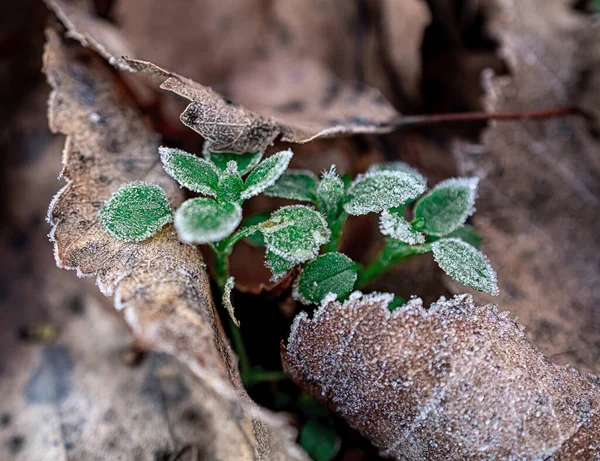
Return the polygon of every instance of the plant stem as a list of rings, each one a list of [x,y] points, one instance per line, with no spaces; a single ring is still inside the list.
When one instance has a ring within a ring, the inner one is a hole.
[[[230,332],[232,337],[233,345],[239,361],[239,369],[242,381],[246,385],[250,377],[251,366],[240,330],[235,324],[228,314],[228,323]],[[211,245],[214,257],[213,261],[215,280],[219,288],[222,297],[225,285],[229,277],[229,256],[231,252],[224,249],[216,243]]]
[[[253,370],[249,375],[248,381],[247,385],[249,386],[265,382],[276,382],[281,381],[287,378],[283,371],[269,371]]]
[[[376,259],[366,267],[360,270],[356,288],[361,289],[384,273],[403,262],[415,256],[429,252],[431,249],[429,244],[411,246],[392,239],[387,239],[383,248]]]
[[[328,242],[323,247],[325,253],[330,252],[334,252],[338,250],[344,222],[346,221],[347,215],[343,215],[335,220],[328,220],[328,226],[331,232],[331,236]]]
[[[250,381],[251,383],[251,365],[246,350],[240,330],[234,323],[230,316],[228,315],[229,323],[228,321],[229,327],[232,337],[234,348],[238,357],[240,375],[241,375],[242,382],[246,387]]]

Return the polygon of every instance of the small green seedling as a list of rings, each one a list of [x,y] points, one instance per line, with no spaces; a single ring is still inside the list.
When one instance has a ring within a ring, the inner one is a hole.
[[[293,154],[289,149],[264,159],[262,153],[233,154],[212,152],[206,145],[201,158],[178,149],[161,147],[160,154],[165,170],[184,187],[203,196],[185,201],[174,214],[174,223],[180,239],[190,244],[208,244],[214,252],[215,278],[224,295],[224,304],[234,319],[230,295],[235,283],[230,276],[228,259],[235,245],[244,238],[265,248],[265,262],[275,282],[297,265],[304,265],[295,282],[293,296],[304,304],[316,304],[332,294],[338,299],[346,298],[355,288],[360,288],[401,262],[416,255],[431,253],[438,264],[450,277],[474,289],[496,295],[498,291],[495,273],[486,257],[478,250],[480,239],[465,222],[474,211],[478,182],[477,178],[453,178],[442,182],[427,192],[427,180],[418,172],[401,161],[375,165],[352,181],[344,181],[333,166],[319,177],[307,170],[286,170]],[[139,242],[152,236],[173,219],[166,195],[158,185],[136,182],[121,187],[107,202],[101,212],[102,224],[108,233],[121,240]],[[386,238],[382,251],[370,265],[362,267],[338,251],[343,226],[349,215],[363,215],[370,213],[380,214],[380,231]],[[251,216],[242,222],[242,206],[244,201],[263,192],[270,196],[306,202],[312,204],[287,206],[270,213]],[[398,297],[393,305],[401,305]]]
[[[263,153],[213,153],[206,144],[201,157],[174,148],[160,147],[160,156],[166,172],[183,187],[201,195],[187,200],[173,214],[166,193],[156,184],[135,182],[124,185],[111,196],[100,212],[101,224],[111,236],[126,242],[141,242],[158,233],[163,226],[172,221],[181,241],[192,244],[208,244],[214,253],[213,262],[215,280],[223,295],[223,304],[231,317],[233,339],[239,356],[242,379],[249,385],[273,374],[251,368],[238,329],[231,297],[235,282],[229,271],[229,258],[236,244],[243,239],[254,245],[265,246],[265,265],[272,271],[272,280],[278,280],[296,266],[302,266],[294,283],[293,298],[305,304],[318,304],[327,300],[346,298],[356,288],[361,289],[373,280],[407,259],[430,252],[438,264],[450,277],[476,290],[498,295],[496,275],[488,260],[479,250],[481,239],[465,221],[474,211],[478,182],[477,178],[460,178],[443,181],[426,193],[427,181],[419,172],[401,161],[375,165],[353,180],[345,175],[341,177],[333,166],[319,177],[307,170],[286,170],[293,154],[289,149],[263,159]],[[363,267],[338,251],[343,227],[349,215],[364,215],[370,213],[380,214],[380,232],[386,237],[383,249],[371,264]],[[274,197],[305,202],[309,204],[285,206],[271,213],[261,213],[241,219],[243,202],[261,193]],[[390,309],[403,305],[404,300],[396,295]]]

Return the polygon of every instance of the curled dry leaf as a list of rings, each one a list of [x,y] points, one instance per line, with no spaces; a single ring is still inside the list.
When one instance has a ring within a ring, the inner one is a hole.
[[[562,363],[570,363],[585,371],[600,373],[600,270],[600,247],[598,237],[600,225],[600,143],[590,123],[579,116],[539,122],[518,121],[494,124],[484,134],[484,147],[460,144],[455,151],[460,173],[483,176],[475,219],[476,226],[484,239],[483,251],[488,255],[499,275],[500,294],[499,305],[517,315],[528,328],[528,335],[544,353]],[[483,2],[490,30],[499,43],[510,70],[510,76],[487,76],[485,105],[489,111],[522,111],[574,105],[580,105],[600,115],[600,24],[597,19],[574,12],[569,0],[488,0]],[[463,291],[462,287],[454,286],[455,291]]]
[[[137,244],[119,242],[104,232],[99,221],[98,212],[103,202],[125,182],[137,180],[159,183],[167,193],[173,206],[183,198],[176,184],[163,172],[158,153],[158,136],[146,127],[141,116],[118,87],[114,75],[98,56],[49,30],[43,68],[53,89],[49,102],[49,122],[52,130],[66,135],[62,175],[68,182],[51,203],[48,218],[52,225],[51,238],[54,243],[56,262],[59,267],[77,270],[79,276],[94,276],[102,293],[114,296],[117,309],[124,311],[126,320],[137,338],[149,348],[174,355],[192,370],[206,389],[206,407],[213,407],[222,420],[207,429],[213,432],[215,440],[225,423],[234,431],[231,435],[239,444],[227,442],[213,446],[214,451],[205,456],[212,459],[254,459],[262,457],[277,459],[306,459],[280,420],[257,407],[242,390],[235,360],[224,335],[210,294],[209,281],[201,255],[196,248],[180,243],[171,223],[164,227],[155,237]]]
[[[281,74],[287,83],[293,77],[294,86],[282,85],[289,89],[297,87],[305,97],[315,90],[305,91],[313,80],[320,82],[318,93],[322,96],[319,103],[307,104],[290,111],[290,100],[281,106],[281,93],[275,93],[275,99],[269,98],[270,106],[258,106],[258,112],[233,104],[215,91],[192,80],[148,62],[111,54],[101,40],[108,35],[113,40],[120,35],[117,29],[99,19],[93,18],[80,9],[68,6],[67,2],[59,0],[47,0],[49,4],[61,19],[71,35],[84,45],[98,51],[112,63],[122,70],[155,74],[164,79],[160,87],[187,99],[190,103],[181,115],[181,121],[209,141],[212,151],[247,152],[264,151],[280,134],[282,140],[297,143],[305,143],[317,138],[362,133],[386,132],[392,130],[394,121],[399,115],[386,99],[374,88],[363,86],[350,86],[342,84],[320,65],[313,63],[307,66],[298,74],[296,65]],[[101,31],[111,30],[111,34],[95,34],[98,24],[102,24]],[[262,68],[262,75],[269,75],[269,69]],[[278,65],[286,68],[286,61]],[[267,88],[271,84],[267,82],[263,85]]]
[[[387,307],[393,295],[377,294],[365,296],[355,292],[346,303],[326,301],[310,320],[304,312],[296,318],[287,348],[282,350],[285,369],[289,375],[315,397],[328,404],[374,443],[384,455],[400,460],[569,459],[592,460],[600,456],[600,386],[573,369],[552,364],[525,339],[522,327],[492,306],[476,307],[468,294],[447,301],[442,299],[426,310],[417,298],[392,313]]]

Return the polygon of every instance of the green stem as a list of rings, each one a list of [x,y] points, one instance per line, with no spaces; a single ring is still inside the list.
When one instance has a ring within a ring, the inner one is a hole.
[[[250,372],[247,385],[249,386],[265,382],[278,382],[288,378],[283,371],[268,371],[254,370]]]
[[[325,253],[337,251],[339,248],[343,225],[347,218],[347,214],[343,213],[344,214],[336,219],[328,219],[328,226],[331,232],[331,236],[328,242],[324,245],[323,249]]]
[[[215,280],[219,288],[221,295],[223,295],[225,285],[229,277],[229,258],[231,246],[226,245],[219,245],[219,243],[210,245],[213,251],[214,256],[213,261]],[[239,361],[239,369],[242,381],[246,385],[250,377],[251,368],[250,363],[240,330],[235,324],[228,314],[228,323],[233,342],[233,345]]]
[[[383,248],[376,259],[368,266],[360,270],[358,280],[356,285],[357,289],[363,289],[366,285],[401,263],[415,256],[429,252],[431,249],[429,244],[411,246],[392,239],[387,239]]]

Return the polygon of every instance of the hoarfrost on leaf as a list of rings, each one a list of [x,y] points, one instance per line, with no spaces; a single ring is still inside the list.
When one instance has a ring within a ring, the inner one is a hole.
[[[317,207],[329,218],[333,218],[340,214],[345,198],[345,187],[341,177],[337,174],[335,165],[332,165],[329,171],[323,171],[322,178],[317,187],[316,193],[317,199]]]
[[[175,217],[175,226],[181,240],[187,243],[193,243],[200,244],[219,241],[230,235],[237,227],[240,223],[242,218],[242,211],[240,205],[236,203],[220,203],[210,198],[195,198],[186,201],[177,211]]]
[[[424,224],[423,231],[431,236],[444,236],[461,227],[474,212],[474,205],[477,195],[478,178],[472,177],[470,178],[453,178],[443,181],[425,195],[416,203],[414,211],[416,220],[422,220]]]
[[[272,252],[267,250],[265,258],[265,266],[273,273],[270,279],[273,283],[279,280],[284,276],[287,271],[291,269],[296,265],[296,261],[290,261],[279,256],[278,256]]]
[[[340,299],[346,297],[353,289],[358,276],[357,265],[347,256],[341,253],[335,252],[331,252],[319,256],[306,264],[300,273],[295,283],[293,293],[293,298],[305,304],[318,304],[327,294],[332,293],[336,295],[335,299]]]
[[[259,194],[274,184],[286,170],[293,155],[292,151],[289,149],[275,154],[260,162],[247,177],[244,186],[244,190],[241,196],[244,200]]]
[[[160,186],[140,181],[136,181],[124,185],[110,196],[100,212],[100,220],[105,231],[114,238],[127,242],[141,242],[156,234],[163,226],[173,220],[173,215],[166,194]]]
[[[264,237],[266,246],[268,251],[292,264],[292,266],[316,257],[321,246],[328,242],[331,233],[324,218],[320,213],[309,207],[301,205],[286,206],[274,212],[270,218],[259,225]],[[272,270],[274,274],[279,273]]]
[[[219,179],[219,173],[216,167],[210,162],[197,156],[176,148],[159,147],[159,151],[165,171],[179,183],[183,187],[195,192],[214,197],[217,193],[217,187]]]
[[[425,243],[425,237],[422,233],[415,231],[411,225],[403,216],[400,210],[397,211],[392,209],[393,210],[387,210],[382,213],[380,219],[380,230],[382,234],[409,244],[413,245]]]
[[[235,286],[235,277],[229,277],[226,282],[223,291],[223,295],[222,300],[223,304],[235,325],[238,327],[240,326],[239,320],[235,317],[234,308],[231,298],[231,293]]]
[[[316,190],[318,179],[314,173],[308,170],[288,170],[270,187],[264,193],[269,196],[293,200],[315,202]]]
[[[476,290],[489,293],[495,296],[499,295],[496,273],[485,256],[473,246],[463,241],[456,238],[445,238],[431,243],[434,258],[438,264],[450,277],[459,282]]]
[[[227,166],[227,169],[222,173],[218,183],[216,197],[219,202],[224,203],[233,202],[238,204],[241,200],[241,194],[244,186],[240,175],[238,174],[237,165],[234,161],[230,161]]]
[[[241,154],[231,153],[219,153],[210,151],[210,146],[208,142],[205,142],[202,153],[205,159],[213,163],[220,171],[225,171],[229,162],[234,161],[237,165],[240,176],[243,176],[247,174],[257,166],[263,156],[263,152],[250,152]]]
[[[415,198],[422,194],[425,190],[425,185],[412,175],[403,171],[385,171],[370,172],[356,177],[350,186],[347,194],[348,200],[344,207],[349,214],[356,215],[361,215],[373,212],[378,213],[388,209],[402,205],[407,201]]]
[[[379,163],[371,165],[367,171],[367,172],[390,171],[402,171],[412,175],[426,186],[427,180],[419,171],[412,167],[407,163],[400,161],[393,161],[391,162]]]

